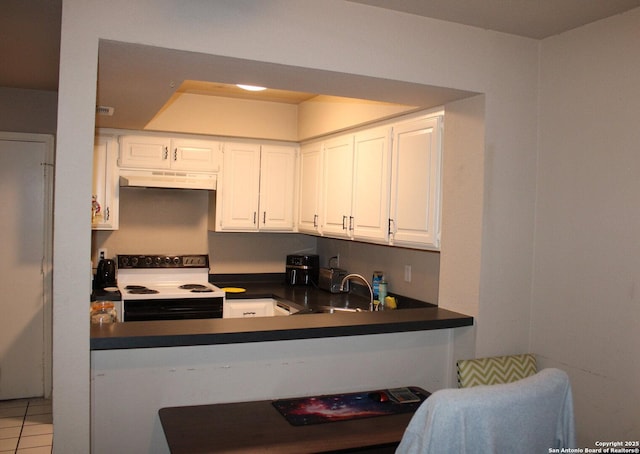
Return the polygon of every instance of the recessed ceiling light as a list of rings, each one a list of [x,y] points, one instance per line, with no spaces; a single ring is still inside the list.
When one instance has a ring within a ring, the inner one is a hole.
[[[242,89],[249,91],[261,91],[266,90],[266,87],[256,86],[250,85],[236,84],[236,86]]]

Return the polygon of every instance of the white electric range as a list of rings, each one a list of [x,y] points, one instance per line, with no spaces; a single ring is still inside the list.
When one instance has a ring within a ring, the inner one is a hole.
[[[225,296],[225,292],[208,281],[209,273],[209,264],[208,255],[118,255],[118,289],[121,294],[120,307],[116,310],[119,321],[140,321],[221,318]]]

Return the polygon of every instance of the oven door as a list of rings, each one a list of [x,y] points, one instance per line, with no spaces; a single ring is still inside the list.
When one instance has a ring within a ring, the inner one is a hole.
[[[123,307],[122,322],[134,321],[173,320],[195,319],[222,318],[223,306],[224,297],[202,297],[196,298],[146,299],[123,300]]]

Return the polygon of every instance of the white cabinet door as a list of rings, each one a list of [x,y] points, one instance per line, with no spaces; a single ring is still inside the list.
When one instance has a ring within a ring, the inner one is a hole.
[[[264,145],[261,147],[260,172],[259,215],[258,225],[260,230],[271,231],[293,231],[295,226],[294,215],[296,156],[296,148],[289,146]]]
[[[219,219],[215,230],[224,231],[293,231],[295,227],[294,207],[295,199],[296,146],[263,145],[250,143],[230,143],[224,144],[222,180],[218,190],[216,215]]]
[[[390,171],[390,127],[381,127],[357,133],[354,140],[354,160],[352,214],[353,238],[358,239],[387,243],[389,227]]]
[[[418,119],[395,125],[393,130],[391,219],[393,244],[434,249],[439,248],[440,212],[441,144],[441,134],[442,116]]]
[[[274,300],[267,298],[265,299],[255,299],[225,300],[223,307],[223,318],[248,318],[273,316],[275,315],[274,308]]]
[[[169,169],[171,165],[170,152],[171,142],[170,138],[151,136],[122,136],[120,139],[120,159],[119,164],[121,167],[134,168],[159,169]]]
[[[301,150],[300,171],[299,199],[298,218],[298,231],[315,234],[320,233],[320,204],[322,173],[322,143],[304,145]]]
[[[324,173],[322,193],[323,210],[322,215],[322,231],[323,235],[339,237],[351,237],[352,220],[351,215],[353,159],[353,135],[338,137],[326,142],[324,146]]]
[[[167,169],[183,171],[212,172],[218,171],[220,166],[220,142],[207,140],[183,138],[174,138],[158,136],[121,136],[121,143],[120,166],[126,168],[140,168],[156,170],[163,170]]]
[[[92,205],[92,229],[97,230],[117,230],[119,226],[119,187],[117,166],[118,150],[117,141],[112,137],[105,137],[97,136],[94,143],[93,168]]]
[[[220,206],[219,214],[221,218],[219,224],[221,231],[258,231],[259,188],[260,168],[260,145],[248,143],[230,143],[224,144],[223,155],[223,166],[222,183],[218,189],[218,202]]]
[[[172,139],[171,144],[172,155],[171,169],[207,172],[215,172],[219,171],[220,165],[220,150],[221,146],[220,142],[215,141],[192,139]]]

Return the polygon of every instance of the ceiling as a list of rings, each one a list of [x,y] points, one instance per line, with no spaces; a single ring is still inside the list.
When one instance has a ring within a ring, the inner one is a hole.
[[[98,126],[141,128],[155,115],[174,94],[183,92],[222,96],[244,96],[236,90],[229,92],[227,84],[237,83],[238,74],[259,74],[259,80],[265,84],[272,81],[278,97],[270,100],[281,102],[299,102],[315,93],[374,99],[361,90],[362,80],[354,76],[275,65],[261,64],[226,58],[223,63],[216,57],[193,53],[172,51],[130,44],[101,42],[98,93],[98,103],[116,107],[116,116],[98,119]],[[640,0],[344,0],[351,2],[434,18],[537,39],[548,37],[640,6]],[[4,62],[0,75],[0,87],[57,91],[58,78],[62,0],[0,0],[0,61]],[[431,105],[468,95],[452,90],[367,79],[367,85],[380,88],[383,82],[386,90],[378,91],[393,94],[379,101],[411,104],[421,98],[435,100]],[[188,62],[189,72],[176,72],[166,59],[182,59]],[[123,62],[129,62],[127,78],[122,75]],[[332,83],[330,94],[325,82],[330,75]],[[194,81],[211,81],[211,74],[215,74],[215,84]],[[128,80],[127,87],[121,84],[121,80]],[[221,72],[221,66],[232,69]],[[286,94],[288,90],[302,93]]]
[[[531,38],[541,39],[558,34],[613,15],[619,14],[640,6],[640,0],[444,0],[347,0],[349,1],[401,12],[448,21]]]

